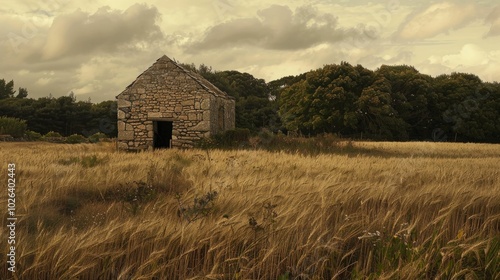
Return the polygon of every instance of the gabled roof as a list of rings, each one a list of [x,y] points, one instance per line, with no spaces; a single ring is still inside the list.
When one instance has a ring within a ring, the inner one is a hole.
[[[224,92],[219,89],[214,85],[197,73],[191,71],[186,69],[181,66],[176,62],[165,55],[163,55],[151,66],[137,77],[136,80],[126,87],[127,89],[133,86],[137,81],[140,77],[149,72],[153,69],[167,69],[166,65],[170,63],[181,69],[184,73],[195,81],[203,88],[209,93],[213,94],[215,96],[224,98],[235,99],[231,96]],[[122,94],[120,93],[118,96]]]

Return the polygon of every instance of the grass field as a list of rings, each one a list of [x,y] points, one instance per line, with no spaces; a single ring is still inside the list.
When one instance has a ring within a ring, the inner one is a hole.
[[[484,144],[355,142],[336,153],[312,155],[256,150],[167,150],[138,153],[116,152],[112,143],[66,145],[43,143],[0,143],[0,182],[7,182],[7,163],[16,163],[16,274],[7,271],[7,187],[0,194],[2,204],[1,279],[304,279],[500,279],[500,146]]]

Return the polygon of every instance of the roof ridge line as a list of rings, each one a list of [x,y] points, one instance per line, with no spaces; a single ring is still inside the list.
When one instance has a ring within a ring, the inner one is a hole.
[[[139,78],[151,69],[162,60],[167,60],[171,62],[180,69],[197,83],[204,89],[209,93],[216,97],[220,97],[232,99],[236,99],[217,87],[198,73],[188,70],[183,67],[176,61],[170,58],[165,54],[159,58],[150,66],[140,74],[136,78],[132,83],[127,86],[123,92],[118,95],[120,95],[135,84]],[[219,91],[218,93],[203,83],[200,79],[202,79],[212,86],[215,89]]]
[[[221,95],[207,86],[194,75],[198,75],[207,82],[217,89],[222,93],[222,97],[231,98],[229,99],[234,99],[234,98],[214,85],[209,81],[199,74],[195,72],[186,69],[180,65],[175,61],[169,58],[174,64],[175,65],[182,70],[189,76],[210,93],[216,96]],[[168,58],[165,54],[164,56]]]

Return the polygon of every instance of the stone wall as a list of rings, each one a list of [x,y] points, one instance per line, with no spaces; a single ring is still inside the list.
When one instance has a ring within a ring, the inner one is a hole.
[[[118,134],[119,148],[130,150],[152,149],[154,133],[153,121],[173,121],[172,147],[192,147],[194,142],[219,131],[213,128],[214,120],[217,124],[218,105],[223,104],[228,113],[225,113],[225,129],[234,129],[234,100],[227,97],[216,96],[208,91],[181,68],[169,59],[162,64],[160,60],[143,73],[134,83],[118,96]]]
[[[213,96],[210,101],[211,112],[213,112],[210,117],[210,122],[211,124],[210,129],[211,135],[219,134],[227,130],[235,128],[235,109],[234,111],[235,103],[233,99],[227,99],[217,98]],[[222,116],[220,115],[222,110]]]

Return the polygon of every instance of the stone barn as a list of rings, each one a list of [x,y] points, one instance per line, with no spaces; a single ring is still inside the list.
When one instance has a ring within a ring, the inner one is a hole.
[[[175,147],[191,147],[200,139],[235,128],[235,100],[199,75],[184,68],[166,56],[160,58],[121,93],[117,96],[118,110],[118,145],[121,150],[140,150]]]

